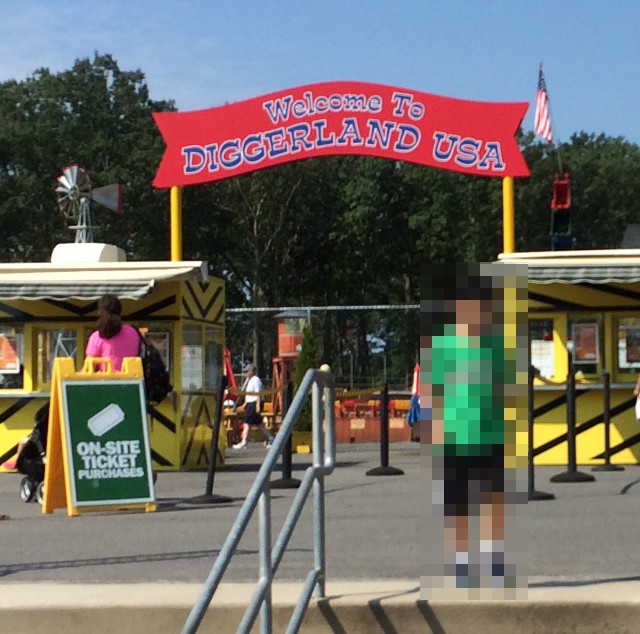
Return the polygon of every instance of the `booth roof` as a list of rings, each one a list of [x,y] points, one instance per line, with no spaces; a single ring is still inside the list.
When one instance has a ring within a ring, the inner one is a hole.
[[[108,293],[114,294],[123,299],[138,299],[151,295],[157,282],[180,281],[207,282],[208,278],[207,264],[201,260],[191,262],[103,262],[68,265],[45,263],[28,263],[0,264],[0,300],[25,299],[33,300],[48,299],[62,300],[72,298],[94,300]]]
[[[583,283],[599,284],[640,282],[640,249],[614,250],[542,252],[500,254],[498,260],[503,263],[524,264],[528,266],[528,281],[545,284],[558,283],[574,284]]]

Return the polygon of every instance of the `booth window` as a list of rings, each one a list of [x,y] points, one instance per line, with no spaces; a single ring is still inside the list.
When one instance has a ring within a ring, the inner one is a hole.
[[[555,353],[554,352],[553,331],[554,325],[552,319],[533,319],[529,321],[529,337],[530,359],[531,364],[535,367],[540,375],[545,378],[550,378],[554,376]]]
[[[640,318],[630,317],[625,317],[618,320],[617,338],[618,344],[618,371],[625,372],[636,373],[640,368]]]
[[[69,357],[73,358],[75,364],[77,355],[77,334],[76,330],[68,329],[42,329],[38,331],[37,339],[38,353],[38,379],[40,384],[49,384],[52,378],[53,364],[53,360],[57,357]]]
[[[206,332],[205,355],[205,389],[210,390],[216,390],[219,384],[220,378],[223,372],[222,367],[223,354],[222,335],[220,331],[208,329]]]
[[[0,389],[22,389],[24,378],[24,335],[22,326],[14,326],[5,324],[0,326]]]
[[[573,344],[572,360],[576,371],[582,371],[583,374],[596,374],[601,366],[601,321],[598,317],[592,316],[593,317],[570,318],[568,323],[569,331],[569,339]]]
[[[166,368],[169,372],[171,371],[170,356],[170,334],[168,331],[152,330],[148,330],[145,335],[147,339],[159,352],[162,358]]]
[[[193,327],[185,327],[183,331],[183,336],[181,356],[182,368],[182,390],[189,391],[201,390],[203,386],[203,334],[201,328]]]

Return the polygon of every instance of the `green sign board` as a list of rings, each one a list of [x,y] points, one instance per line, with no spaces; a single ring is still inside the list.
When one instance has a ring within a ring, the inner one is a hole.
[[[149,503],[155,502],[146,409],[142,379],[102,381],[62,381],[62,391],[67,443],[67,459],[69,471],[72,505],[79,506]]]

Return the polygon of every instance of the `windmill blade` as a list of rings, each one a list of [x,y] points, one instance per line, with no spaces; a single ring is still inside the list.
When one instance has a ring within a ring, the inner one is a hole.
[[[59,201],[62,201],[69,198],[70,190],[66,187],[63,186],[59,186],[55,188],[55,192],[57,193],[59,197]]]
[[[63,173],[57,178],[58,186],[54,189],[58,195],[58,202],[59,208],[65,217],[75,219],[78,217],[79,209],[79,203],[83,195],[90,192],[90,183],[85,171],[79,165],[74,164],[68,166],[63,169]]]
[[[93,200],[110,209],[117,212],[123,212],[122,198],[123,186],[120,184],[113,184],[93,189],[91,193]]]
[[[64,168],[63,169],[63,175],[67,181],[71,186],[76,184],[76,180],[79,167],[77,164],[73,164]]]
[[[60,185],[56,188],[56,192],[58,192],[63,191],[68,192],[71,187],[71,184],[64,174],[58,177],[57,180]]]
[[[58,178],[58,182],[65,183],[56,187],[55,191],[58,195],[58,206],[62,213],[67,217],[73,214],[73,207],[76,205],[77,201],[72,195],[71,187],[63,176]]]
[[[85,170],[76,164],[71,165],[63,168],[63,174],[58,179],[62,186],[71,191],[72,198],[75,192],[76,195],[89,194],[91,190],[91,182]],[[64,183],[61,179],[64,179]]]

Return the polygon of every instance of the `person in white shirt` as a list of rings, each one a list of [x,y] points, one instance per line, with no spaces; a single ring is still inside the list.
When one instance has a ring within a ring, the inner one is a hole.
[[[273,444],[274,436],[264,427],[260,413],[261,411],[261,400],[260,393],[263,389],[263,384],[257,373],[257,369],[255,364],[249,363],[243,369],[246,379],[242,389],[246,394],[243,407],[244,409],[244,420],[241,435],[241,441],[233,446],[233,449],[246,449],[250,426],[254,426],[259,428],[267,440],[267,449]]]

